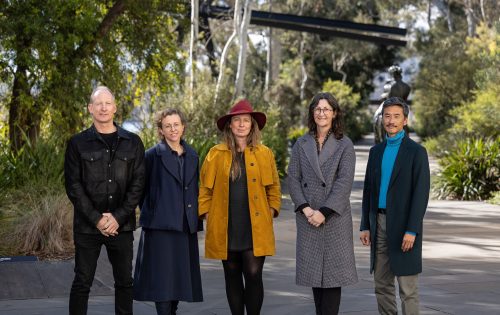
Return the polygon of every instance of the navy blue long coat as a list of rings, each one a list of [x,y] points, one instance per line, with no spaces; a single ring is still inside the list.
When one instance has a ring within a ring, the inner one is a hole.
[[[428,202],[430,185],[430,175],[428,158],[426,149],[406,136],[402,141],[396,158],[389,185],[387,195],[386,216],[387,224],[386,228],[388,241],[388,251],[391,271],[397,276],[403,276],[421,273],[422,269],[422,240],[423,234],[422,225]],[[373,272],[375,263],[377,220],[377,215],[381,176],[382,159],[387,140],[371,148],[369,155],[364,184],[360,230],[370,230],[371,244],[371,250],[370,271]],[[413,249],[404,253],[401,248],[403,237],[406,231],[417,233]]]
[[[162,142],[147,150],[145,154],[146,176],[146,183],[145,194],[141,203],[140,225],[143,227],[138,249],[134,279],[134,299],[142,301],[153,301],[157,302],[174,300],[192,302],[203,301],[197,235],[198,225],[198,155],[186,142],[180,142],[184,148],[184,166],[180,168],[177,152],[171,150],[167,144]]]
[[[145,194],[140,205],[141,210],[140,225],[144,228],[175,231],[183,231],[183,208],[186,214],[190,232],[194,233],[198,231],[198,193],[199,161],[198,156],[192,147],[190,147],[183,139],[181,143],[185,150],[184,167],[185,173],[183,182],[178,171],[177,158],[172,152],[168,145],[162,142],[149,149],[145,153],[146,172],[147,176],[146,181]],[[161,176],[163,169],[164,169],[172,176]],[[168,208],[171,211],[158,211],[156,210]]]

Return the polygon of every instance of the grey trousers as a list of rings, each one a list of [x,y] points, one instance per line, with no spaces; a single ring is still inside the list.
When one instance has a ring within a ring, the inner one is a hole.
[[[397,314],[397,307],[395,291],[395,278],[397,279],[399,287],[399,293],[401,300],[403,314],[408,315],[419,315],[419,309],[418,280],[418,275],[404,276],[395,276],[390,269],[389,258],[387,251],[386,215],[382,214],[378,214],[377,219],[377,231],[376,248],[374,276],[375,284],[375,292],[377,300],[379,313],[385,315],[390,315]]]

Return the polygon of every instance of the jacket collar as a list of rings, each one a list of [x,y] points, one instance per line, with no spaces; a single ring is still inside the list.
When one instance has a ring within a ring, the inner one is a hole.
[[[156,154],[160,157],[162,164],[165,168],[178,182],[182,184],[182,181],[179,175],[178,170],[178,163],[175,154],[168,144],[162,141],[157,144],[155,148]],[[185,141],[181,139],[181,144],[184,148],[185,160],[184,174],[186,183],[190,181],[192,177],[196,175],[197,167],[197,154]]]
[[[96,128],[94,124],[92,124],[92,126],[87,130],[91,133],[89,133],[89,137],[86,139],[89,141],[99,139],[101,139],[100,135]],[[116,124],[116,122],[113,122],[113,123],[117,130],[117,134],[119,138],[130,139],[130,136],[127,131]]]

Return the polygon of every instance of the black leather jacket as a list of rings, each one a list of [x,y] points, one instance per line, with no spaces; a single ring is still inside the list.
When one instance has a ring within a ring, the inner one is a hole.
[[[111,212],[120,226],[118,231],[133,231],[136,227],[135,209],[141,199],[145,183],[144,148],[142,141],[138,136],[117,126],[117,134],[118,138],[115,149],[109,147],[99,134],[93,125],[88,129],[75,135],[69,140],[66,151],[64,167],[66,192],[74,207],[74,232],[81,233],[100,233],[96,226],[104,212]]]

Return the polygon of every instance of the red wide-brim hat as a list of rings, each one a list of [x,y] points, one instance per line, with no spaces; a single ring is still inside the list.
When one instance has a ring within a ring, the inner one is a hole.
[[[217,125],[218,129],[222,131],[224,127],[228,120],[230,120],[232,116],[243,114],[250,114],[257,122],[259,130],[263,129],[266,123],[267,118],[265,114],[261,112],[254,111],[249,101],[245,99],[239,101],[235,104],[233,106],[229,111],[229,113],[221,117],[217,121]]]

